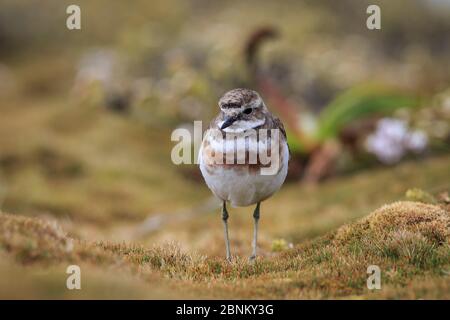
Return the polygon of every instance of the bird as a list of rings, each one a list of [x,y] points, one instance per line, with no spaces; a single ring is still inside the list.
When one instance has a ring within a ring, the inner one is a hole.
[[[251,261],[256,260],[257,250],[258,224],[260,217],[261,202],[270,197],[281,188],[287,175],[289,158],[290,156],[286,133],[282,122],[270,112],[260,95],[254,90],[243,88],[236,88],[225,93],[219,100],[218,104],[220,111],[205,131],[199,150],[198,159],[199,167],[206,184],[215,196],[222,201],[222,216],[227,260],[231,262],[231,257],[228,227],[228,218],[227,201],[234,207],[244,207],[256,205],[253,214],[254,222]],[[270,162],[266,159],[270,155]]]

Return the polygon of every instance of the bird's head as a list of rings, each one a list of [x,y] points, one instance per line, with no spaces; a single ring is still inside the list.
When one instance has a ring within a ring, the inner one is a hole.
[[[224,94],[219,101],[219,106],[221,110],[222,120],[218,124],[220,129],[226,132],[241,132],[250,129],[256,128],[264,124],[266,120],[266,114],[268,111],[262,99],[257,92],[247,89],[237,88],[239,89],[234,89]]]

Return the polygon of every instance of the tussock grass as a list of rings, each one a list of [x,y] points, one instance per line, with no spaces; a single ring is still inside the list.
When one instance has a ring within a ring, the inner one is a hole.
[[[357,254],[368,254],[377,257],[383,257],[401,261],[404,260],[419,267],[433,267],[446,259],[446,255],[450,242],[450,216],[446,210],[438,206],[414,202],[398,202],[379,209],[357,223],[340,228],[336,233],[335,240],[342,246],[359,250]]]
[[[177,288],[174,298],[190,296],[224,298],[328,298],[361,296],[370,298],[398,296],[420,298],[437,297],[428,283],[438,283],[439,298],[449,298],[448,283],[445,278],[450,266],[450,213],[442,206],[406,201],[383,206],[360,220],[344,226],[323,236],[252,262],[237,256],[231,264],[221,258],[183,252],[175,243],[148,248],[138,245],[119,243],[82,241],[68,237],[56,223],[41,219],[17,216],[4,213],[0,214],[0,247],[20,265],[26,265],[38,268],[52,267],[66,263],[76,263],[86,267],[94,273],[105,269],[127,275],[134,279],[141,279],[148,289],[157,282],[159,287]],[[382,269],[382,286],[388,288],[375,293],[366,290],[367,266],[376,264]]]

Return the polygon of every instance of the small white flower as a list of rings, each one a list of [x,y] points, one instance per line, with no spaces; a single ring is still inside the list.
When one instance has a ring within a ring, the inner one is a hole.
[[[405,151],[401,144],[396,144],[393,140],[389,140],[389,136],[384,136],[380,134],[375,134],[370,136],[369,136],[366,143],[366,147],[368,151],[376,155],[377,158],[382,162],[386,164],[391,164],[395,163],[399,161],[403,155]]]
[[[409,134],[406,142],[407,146],[408,149],[415,153],[420,153],[424,151],[427,146],[428,142],[428,138],[426,134],[424,132],[420,131],[414,131]]]
[[[378,121],[375,132],[368,137],[366,141],[366,148],[368,152],[372,153],[382,162],[386,164],[393,164],[401,160],[408,150],[417,153],[421,152],[427,147],[428,140],[427,136],[421,131],[410,131],[405,121],[391,118],[384,118]]]

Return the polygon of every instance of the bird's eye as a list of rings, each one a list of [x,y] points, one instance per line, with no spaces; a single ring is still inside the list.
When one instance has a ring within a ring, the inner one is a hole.
[[[251,108],[247,108],[242,112],[246,114],[247,114],[247,115],[252,113],[253,109]]]

